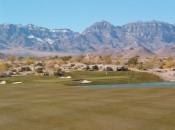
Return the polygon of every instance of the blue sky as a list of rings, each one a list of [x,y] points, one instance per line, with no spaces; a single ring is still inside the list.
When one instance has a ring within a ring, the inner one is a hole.
[[[140,21],[147,21],[154,20],[163,21],[171,23],[175,23],[175,0],[0,0],[0,23],[6,23],[21,24],[25,25],[30,23],[52,29],[57,28],[70,28],[71,30],[81,32],[87,27],[98,21],[105,20],[115,25],[121,25],[125,24],[129,22]]]

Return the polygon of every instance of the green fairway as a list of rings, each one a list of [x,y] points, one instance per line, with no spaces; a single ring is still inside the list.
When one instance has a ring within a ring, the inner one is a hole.
[[[28,84],[43,83],[57,83],[62,84],[68,86],[77,86],[78,81],[81,80],[88,80],[93,81],[89,84],[119,84],[132,83],[136,83],[155,82],[159,82],[164,81],[157,76],[156,76],[149,73],[134,72],[128,71],[122,72],[108,72],[106,75],[106,72],[92,71],[74,71],[76,72],[71,72],[66,74],[66,76],[70,76],[73,78],[69,79],[62,79],[58,77],[50,77],[32,76],[13,77],[5,78],[1,78],[1,80],[5,80],[9,84],[13,82],[18,81]],[[81,85],[83,85],[82,83]]]
[[[114,130],[118,129],[141,130],[175,130],[175,87],[162,87],[156,88],[152,87],[144,88],[106,88],[108,89],[100,88],[86,88],[76,87],[77,82],[73,80],[83,79],[92,80],[94,84],[98,83],[103,84],[110,82],[110,79],[114,83],[126,83],[126,80],[133,83],[161,81],[158,77],[147,73],[125,72],[111,72],[106,76],[105,72],[73,72],[66,75],[72,76],[72,79],[60,79],[56,77],[40,77],[36,76],[16,77],[5,78],[0,80],[6,80],[8,84],[0,86],[0,129],[3,130],[41,130],[46,130],[50,129],[61,130]],[[11,82],[20,81],[24,83],[12,86]]]

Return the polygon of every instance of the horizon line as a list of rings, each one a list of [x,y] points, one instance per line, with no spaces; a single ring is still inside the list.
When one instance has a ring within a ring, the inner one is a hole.
[[[166,21],[161,20],[163,21],[159,20],[143,20],[131,21],[121,25],[115,25],[110,22],[106,20],[100,20],[96,22],[95,22],[87,27],[85,27],[84,31],[88,28],[98,23],[106,22],[116,27],[128,25],[127,24],[141,23],[152,22],[158,22],[168,24],[175,25],[175,23],[171,23]],[[19,23],[15,23],[3,22],[5,23],[0,23],[0,25],[6,24],[9,25],[19,25],[24,27],[30,25],[36,26],[37,27],[46,29],[51,30],[61,30],[65,29],[75,32],[82,33],[83,31],[82,32],[78,31],[74,31],[73,29],[65,27],[61,28],[50,28],[42,26],[32,23],[25,24]]]

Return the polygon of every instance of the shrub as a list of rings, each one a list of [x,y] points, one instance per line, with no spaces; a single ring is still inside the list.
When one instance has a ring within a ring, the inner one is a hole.
[[[136,56],[129,58],[127,64],[131,66],[134,66],[138,64],[138,60],[139,56]]]
[[[118,60],[116,60],[114,64],[116,65],[120,65],[120,61]]]
[[[61,68],[55,68],[54,71],[54,75],[59,76],[63,76],[65,74],[62,70]]]
[[[48,69],[53,69],[55,64],[55,61],[53,60],[47,60],[45,63],[45,68]]]
[[[143,67],[145,69],[150,69],[154,68],[155,65],[154,64],[156,63],[152,62],[144,62]]]
[[[20,55],[17,59],[19,60],[17,61],[22,61],[20,60],[25,59],[21,56]]]
[[[174,60],[173,57],[169,57],[165,60],[169,61],[173,61]]]
[[[15,63],[14,62],[16,59],[16,57],[14,56],[9,56],[9,58],[8,58],[11,63]]]
[[[69,61],[72,57],[73,56],[64,56],[59,58],[64,61]]]
[[[140,62],[139,64],[138,62],[137,69],[142,70],[140,69],[145,69],[142,62]]]
[[[75,57],[75,61],[77,62],[81,62],[84,58],[84,56],[82,55]]]
[[[105,64],[111,64],[112,63],[112,59],[111,56],[105,56],[103,57]]]
[[[54,59],[58,59],[60,57],[56,55],[55,54]]]
[[[35,63],[35,59],[32,57],[28,57],[26,61],[26,64],[29,65],[34,64]]]
[[[10,68],[10,64],[6,63],[1,63],[0,66],[0,71],[1,73],[9,69]]]
[[[171,61],[167,61],[165,64],[164,68],[171,68],[175,67],[175,63]]]
[[[35,72],[39,73],[43,73],[43,68],[41,67],[37,67],[35,70]]]

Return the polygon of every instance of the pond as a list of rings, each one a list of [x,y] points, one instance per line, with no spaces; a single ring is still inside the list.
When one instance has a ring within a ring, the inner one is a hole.
[[[145,83],[131,84],[112,84],[98,85],[89,85],[83,86],[81,87],[90,88],[119,88],[134,87],[164,87],[175,86],[175,82],[158,82],[154,83]]]

